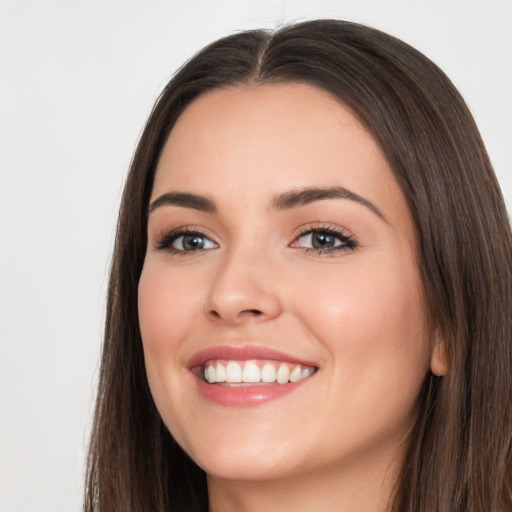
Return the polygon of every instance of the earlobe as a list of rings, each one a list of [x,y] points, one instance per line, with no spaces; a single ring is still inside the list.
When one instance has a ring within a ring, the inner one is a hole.
[[[431,358],[430,367],[433,374],[439,377],[445,376],[449,370],[449,364],[447,352],[446,347],[444,340],[440,337],[438,337],[433,347]]]

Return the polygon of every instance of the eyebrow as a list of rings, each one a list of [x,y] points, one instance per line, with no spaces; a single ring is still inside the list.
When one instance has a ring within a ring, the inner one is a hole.
[[[373,203],[359,195],[343,187],[327,187],[325,188],[313,187],[294,190],[277,195],[271,202],[271,208],[275,210],[283,210],[296,208],[310,204],[317,201],[335,199],[345,199],[353,201],[366,207],[380,218],[386,222],[388,221],[383,214]],[[189,208],[208,213],[216,213],[218,209],[217,205],[213,199],[207,196],[184,192],[169,192],[160,196],[150,204],[148,214],[160,207],[167,205]]]
[[[348,199],[364,206],[383,220],[387,222],[387,220],[383,213],[373,203],[359,195],[343,187],[336,187],[318,188],[306,188],[283,193],[276,196],[272,202],[272,208],[279,210],[296,208],[302,206],[321,200],[338,199]]]
[[[149,213],[162,206],[167,205],[189,208],[208,213],[214,213],[218,210],[215,202],[210,197],[190,193],[180,192],[169,192],[160,196],[154,201],[150,205],[148,212]]]

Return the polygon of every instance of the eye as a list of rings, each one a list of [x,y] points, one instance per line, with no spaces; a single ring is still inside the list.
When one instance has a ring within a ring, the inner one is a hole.
[[[213,242],[204,236],[199,234],[190,234],[186,235],[181,235],[176,238],[170,246],[176,250],[185,251],[192,251],[215,248],[216,246]]]
[[[351,250],[355,249],[357,245],[354,239],[341,231],[330,227],[329,228],[319,227],[320,228],[309,229],[299,236],[292,242],[291,247],[302,248],[307,252],[313,251],[317,253],[331,253],[336,251]]]
[[[175,230],[161,237],[155,247],[160,250],[167,250],[172,253],[182,253],[206,250],[214,249],[219,246],[204,234],[200,232],[196,231],[183,230]]]
[[[298,246],[307,247],[318,249],[333,248],[342,245],[342,243],[340,239],[331,234],[322,232],[312,232],[301,236],[297,241]]]

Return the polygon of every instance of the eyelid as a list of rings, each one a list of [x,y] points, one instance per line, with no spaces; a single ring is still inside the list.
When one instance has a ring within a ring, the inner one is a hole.
[[[328,223],[309,223],[300,227],[289,245],[295,248],[304,250],[306,253],[312,251],[318,254],[325,254],[348,250],[355,250],[360,245],[356,237],[340,226]],[[320,248],[293,246],[293,244],[306,235],[314,233],[326,233],[336,238],[342,242],[340,245],[326,248]]]
[[[155,241],[153,245],[156,250],[167,251],[173,254],[177,254],[184,255],[192,253],[211,250],[213,248],[208,248],[195,251],[189,251],[171,248],[172,243],[182,236],[192,235],[196,235],[206,239],[213,243],[216,249],[219,245],[212,236],[206,233],[204,229],[198,226],[191,225],[187,226],[182,226],[171,230],[166,229],[159,231],[155,237]]]
[[[318,255],[354,250],[358,247],[358,240],[351,234],[347,233],[347,230],[337,225],[323,222],[321,223],[314,222],[299,227],[288,246],[295,249],[300,249],[307,253],[312,252]],[[163,229],[155,236],[154,249],[161,251],[166,251],[172,254],[186,255],[190,255],[218,248],[220,244],[216,241],[214,237],[205,231],[202,227],[193,225],[189,225],[171,229]],[[331,247],[305,247],[296,245],[301,238],[313,233],[325,233],[337,239],[340,243]],[[215,247],[200,248],[195,250],[177,249],[172,246],[176,240],[183,236],[192,236],[196,235],[211,242]]]

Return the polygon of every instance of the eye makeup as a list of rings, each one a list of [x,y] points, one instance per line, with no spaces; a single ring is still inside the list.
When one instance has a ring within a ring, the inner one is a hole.
[[[352,236],[347,234],[340,228],[331,224],[322,224],[318,225],[308,225],[303,227],[290,245],[290,247],[303,249],[305,253],[313,253],[321,255],[333,254],[349,250],[355,250],[358,246],[357,240]]]
[[[308,254],[325,255],[332,255],[357,249],[358,243],[356,239],[337,226],[330,224],[309,224],[300,229],[289,245],[290,248],[299,249]],[[170,231],[165,231],[156,238],[155,249],[168,252],[169,254],[182,256],[218,248],[218,244],[198,226],[184,226]]]

